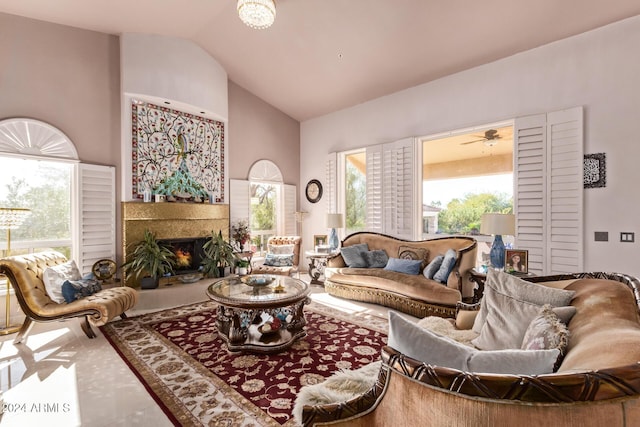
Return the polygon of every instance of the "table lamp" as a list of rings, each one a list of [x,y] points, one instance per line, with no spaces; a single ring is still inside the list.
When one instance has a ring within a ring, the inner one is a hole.
[[[515,215],[511,214],[491,213],[487,213],[482,215],[481,224],[481,234],[490,234],[495,236],[490,252],[490,260],[492,267],[500,269],[504,268],[505,262],[505,246],[501,235],[515,235]]]
[[[343,214],[337,213],[331,213],[327,215],[327,228],[331,229],[329,240],[329,244],[331,252],[336,251],[339,245],[339,241],[336,229],[338,228],[342,228],[344,220],[343,218]]]
[[[22,224],[31,213],[30,209],[18,208],[0,208],[0,229],[7,229],[7,245],[6,256],[10,256],[11,250],[11,230],[16,229]],[[6,288],[5,301],[6,305],[5,322],[5,327],[0,330],[0,335],[6,335],[14,333],[19,330],[20,326],[10,326],[10,288],[11,284],[9,279],[6,277]]]

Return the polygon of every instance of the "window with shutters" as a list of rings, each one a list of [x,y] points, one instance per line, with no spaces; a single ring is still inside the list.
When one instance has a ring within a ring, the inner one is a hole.
[[[364,149],[356,152],[352,152],[345,155],[345,223],[347,235],[358,231],[362,231],[366,229],[367,211],[366,207],[367,197],[366,186],[367,182],[366,177],[366,157]]]
[[[283,177],[278,167],[273,162],[266,160],[260,160],[253,165],[249,172],[249,180],[230,180],[230,219],[232,225],[242,221],[248,221],[251,231],[251,250],[258,256],[266,254],[268,238],[274,235],[297,235],[297,226],[295,213],[297,205],[297,191],[296,186],[283,183]]]
[[[0,207],[31,209],[31,213],[20,227],[11,230],[11,254],[16,255],[50,249],[58,251],[70,258],[72,253],[71,210],[71,180],[73,164],[65,162],[46,161],[12,157],[0,157],[0,168],[3,172],[3,184],[0,188]],[[7,234],[3,229],[0,233],[0,243],[6,256]]]
[[[508,213],[513,211],[513,125],[504,123],[495,125],[489,125],[447,133],[447,134],[421,138],[422,144],[422,192],[423,196],[422,217],[422,233],[425,238],[431,234],[468,234],[477,235],[480,228],[480,219],[483,213],[490,212]]]

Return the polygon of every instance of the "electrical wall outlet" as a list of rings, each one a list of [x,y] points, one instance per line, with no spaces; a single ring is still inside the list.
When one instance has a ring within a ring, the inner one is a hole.
[[[635,233],[633,232],[621,232],[620,235],[620,242],[634,242]]]

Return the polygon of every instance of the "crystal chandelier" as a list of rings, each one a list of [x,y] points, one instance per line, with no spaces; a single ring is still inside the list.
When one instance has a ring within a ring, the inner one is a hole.
[[[271,26],[275,20],[276,12],[275,0],[238,0],[237,4],[237,8],[240,19],[248,26],[255,29],[265,29]]]

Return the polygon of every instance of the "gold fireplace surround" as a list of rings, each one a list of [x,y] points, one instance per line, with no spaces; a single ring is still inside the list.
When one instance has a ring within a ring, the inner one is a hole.
[[[229,228],[229,204],[173,203],[166,202],[162,203],[122,202],[122,236],[124,261],[126,260],[132,246],[143,239],[144,230],[149,229],[157,239],[174,239],[196,237],[209,237],[212,232],[216,233],[220,230],[225,238],[228,238]],[[127,277],[124,282],[129,286],[138,286],[133,280]]]

